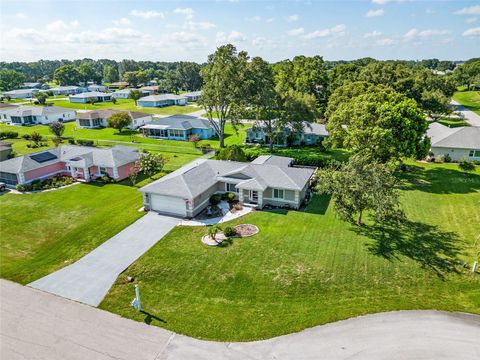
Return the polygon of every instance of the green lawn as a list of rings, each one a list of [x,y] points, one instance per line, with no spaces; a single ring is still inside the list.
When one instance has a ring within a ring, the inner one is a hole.
[[[406,174],[402,186],[402,203],[408,217],[407,224],[396,228],[369,226],[360,229],[340,221],[333,211],[327,196],[316,197],[304,212],[288,211],[256,212],[231,223],[254,223],[261,229],[255,237],[234,240],[220,247],[213,248],[203,245],[200,240],[206,229],[197,227],[177,227],[120,276],[100,307],[138,321],[143,321],[194,337],[224,341],[242,341],[266,338],[297,331],[317,325],[369,313],[405,309],[434,309],[480,313],[480,276],[454,265],[462,259],[470,265],[480,254],[480,211],[480,169],[473,175],[462,175],[456,165],[417,164],[414,172]],[[129,305],[134,293],[133,284],[125,282],[126,276],[133,276],[139,285],[144,313],[138,313]]]
[[[77,260],[123,229],[144,214],[138,210],[142,205],[141,195],[136,188],[120,184],[97,185],[93,184],[81,184],[63,189],[35,194],[5,194],[0,197],[0,276],[23,284],[29,283]]]
[[[461,104],[480,115],[480,92],[478,91],[456,91],[453,96],[453,100],[454,100]]]
[[[470,126],[470,124],[463,120],[459,119],[446,118],[442,118],[436,121],[441,124],[452,128],[459,127]]]
[[[225,146],[238,145],[243,145],[245,141],[246,137],[246,130],[252,126],[249,124],[244,124],[238,127],[236,132],[231,123],[227,122],[225,126]],[[219,143],[218,139],[213,139],[211,140],[203,140],[199,142],[199,146],[200,145],[210,144],[210,146],[217,148],[219,147]]]
[[[192,106],[169,106],[161,108],[155,108],[137,107],[133,99],[117,99],[116,105],[111,102],[102,102],[94,104],[95,105],[90,104],[72,103],[68,100],[57,100],[49,99],[55,106],[69,108],[85,110],[102,110],[106,109],[121,110],[136,111],[154,114],[172,115],[179,114],[187,114],[201,109],[200,107]]]

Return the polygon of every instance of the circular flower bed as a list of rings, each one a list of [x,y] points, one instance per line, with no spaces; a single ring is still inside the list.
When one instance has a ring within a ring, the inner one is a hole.
[[[235,230],[240,237],[247,237],[252,236],[258,233],[259,232],[259,228],[256,226],[252,224],[239,224],[234,227]]]

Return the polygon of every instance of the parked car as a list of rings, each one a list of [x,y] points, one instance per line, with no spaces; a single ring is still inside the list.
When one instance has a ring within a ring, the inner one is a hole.
[[[2,192],[6,191],[6,183],[2,182],[0,182],[0,191]]]

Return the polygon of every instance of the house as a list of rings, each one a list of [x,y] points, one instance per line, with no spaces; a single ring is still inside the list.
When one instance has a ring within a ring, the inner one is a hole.
[[[312,123],[305,123],[303,130],[301,133],[295,135],[293,139],[289,136],[292,134],[292,128],[288,126],[281,128],[278,132],[273,142],[275,146],[304,145],[316,145],[324,139],[328,137],[328,132],[326,129],[324,124]],[[270,144],[270,138],[265,132],[265,125],[257,123],[254,126],[246,130],[246,143],[251,144],[262,144],[266,145]]]
[[[188,102],[195,102],[199,100],[201,96],[202,92],[201,90],[199,91],[187,92],[182,94],[182,96],[186,97]]]
[[[153,138],[177,140],[188,140],[191,135],[198,134],[201,139],[210,139],[215,135],[215,131],[207,119],[186,115],[175,115],[156,119],[149,124],[141,127],[140,130],[144,136]]]
[[[93,84],[87,86],[87,90],[90,92],[105,92],[107,89],[107,87],[103,85]]]
[[[431,140],[431,151],[435,157],[448,155],[453,161],[470,160],[480,160],[480,127],[471,126],[463,127],[450,128],[439,123],[435,122],[430,124],[426,134]]]
[[[87,103],[91,102],[91,99],[95,99],[96,102],[107,102],[111,101],[112,97],[113,96],[109,93],[95,92],[84,92],[86,93],[82,93],[74,95],[70,95],[68,100],[72,103]]]
[[[274,156],[260,157],[251,163],[202,159],[196,160],[140,189],[143,195],[145,209],[167,214],[184,217],[193,217],[200,213],[209,203],[210,196],[216,193],[234,192],[241,203],[253,205],[260,209],[267,205],[293,208],[298,209],[304,202],[308,195],[312,177],[316,169],[310,168],[291,167],[293,159]]]
[[[77,117],[77,126],[83,128],[99,128],[107,126],[107,119],[112,115],[116,113],[124,112],[128,113],[132,121],[131,125],[128,127],[133,130],[134,130],[144,125],[148,124],[152,122],[152,115],[147,113],[126,111],[114,110],[96,110],[94,111],[78,112]]]
[[[127,82],[114,82],[109,85],[109,88],[114,89],[119,89],[124,88],[129,86],[129,83]]]
[[[81,181],[89,182],[93,179],[106,175],[117,181],[127,178],[134,163],[140,158],[140,154],[136,148],[123,146],[116,146],[109,148],[99,148],[71,145],[63,145],[54,148],[13,158],[0,162],[0,181],[12,186],[19,184],[24,185],[36,180],[41,180],[50,178],[56,175],[69,175]]]
[[[20,106],[13,108],[0,108],[0,121],[13,125],[26,125],[45,124],[49,124],[55,121],[71,121],[75,120],[76,114],[75,110],[73,109],[51,106]]]
[[[157,94],[161,91],[160,90],[159,86],[154,85],[152,86],[144,86],[138,89],[143,93],[148,96],[148,95],[152,95]]]
[[[50,89],[47,91],[51,91],[54,95],[73,95],[85,92],[85,88],[84,88],[77,86],[59,86]]]
[[[34,88],[41,89],[42,87],[42,83],[38,82],[26,82],[20,87],[23,89],[30,89]]]
[[[124,89],[118,90],[112,93],[111,95],[115,98],[128,99],[131,91],[135,89],[127,88],[126,88]]]
[[[3,93],[2,96],[4,98],[10,97],[12,99],[23,99],[32,98],[33,94],[39,91],[39,89],[33,88],[29,89],[19,89],[8,91]]]
[[[187,99],[185,96],[172,94],[162,94],[158,95],[152,95],[140,98],[137,102],[138,106],[145,107],[160,107],[176,105],[182,105],[180,106],[186,105]]]
[[[9,159],[12,153],[12,147],[13,143],[9,142],[0,141],[0,162],[5,160]]]

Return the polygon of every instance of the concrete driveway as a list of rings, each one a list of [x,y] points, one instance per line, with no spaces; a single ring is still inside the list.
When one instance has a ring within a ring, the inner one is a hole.
[[[137,322],[88,306],[4,280],[0,281],[0,358],[12,360],[22,359],[53,360],[115,359],[120,360],[242,360],[339,359],[369,360],[424,359],[480,359],[480,315],[431,311],[402,311],[369,315],[338,322],[263,341],[244,343],[226,343],[203,341],[179,335],[163,329]]]
[[[460,113],[466,122],[467,122],[472,126],[480,126],[480,115],[479,115],[453,100],[449,103],[454,106],[455,111]]]
[[[93,306],[98,306],[120,273],[136,260],[181,221],[177,218],[159,215],[154,212],[150,212],[76,262],[29,284],[29,286]]]

